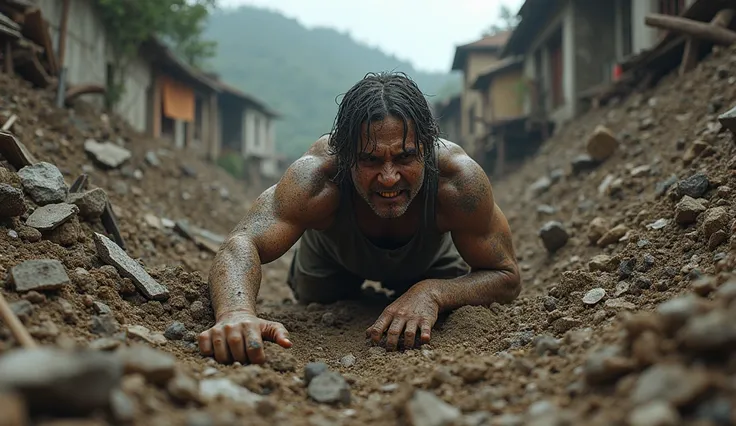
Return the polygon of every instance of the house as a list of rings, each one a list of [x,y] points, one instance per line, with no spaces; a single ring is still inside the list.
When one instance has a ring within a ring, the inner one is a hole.
[[[628,56],[636,54],[656,44],[663,33],[645,25],[645,15],[652,13],[679,14],[696,0],[618,0],[604,1],[574,0],[526,0],[519,11],[520,22],[509,38],[501,53],[503,57],[524,57],[523,73],[528,85],[528,95],[524,103],[524,113],[530,117],[530,122],[546,126],[547,121],[558,125],[570,120],[582,111],[583,104],[581,99],[586,92],[613,79],[615,66]]]
[[[235,153],[243,160],[247,180],[256,186],[261,187],[278,180],[281,173],[280,161],[276,151],[274,121],[280,116],[262,101],[233,87],[222,81],[215,74],[209,74],[219,89],[218,100],[218,107],[221,112],[219,125],[221,129],[220,135],[221,147],[224,153]]]
[[[125,69],[124,92],[114,111],[134,129],[146,135],[170,139],[175,147],[195,150],[211,161],[217,161],[224,147],[232,147],[234,143],[243,157],[256,163],[251,169],[257,170],[259,175],[272,179],[279,174],[278,158],[275,152],[275,136],[273,120],[278,115],[262,102],[192,67],[180,60],[160,41],[153,39],[141,45],[138,54]],[[114,54],[93,0],[34,0],[48,22],[54,47],[59,45],[63,18],[67,17],[63,63],[66,69],[65,80],[67,87],[86,85],[108,86],[112,76]],[[104,107],[104,98],[100,96],[88,96],[85,100],[98,107]],[[64,5],[68,2],[68,13],[64,14]]]
[[[471,87],[479,75],[485,72],[499,60],[501,51],[509,35],[508,31],[486,36],[473,42],[456,47],[451,70],[463,72],[463,84],[460,99],[460,124],[457,142],[474,158],[480,153],[479,144],[484,135],[485,130],[482,120],[483,115],[482,108],[483,103],[481,95]]]
[[[527,126],[527,117],[524,113],[523,107],[526,94],[523,76],[523,57],[509,57],[497,62],[489,69],[477,77],[469,88],[480,94],[482,105],[482,119],[484,126],[484,132],[479,140],[481,149],[477,151],[477,160],[486,171],[497,176],[503,176],[508,159],[519,161],[538,147],[540,140],[539,135],[531,131]]]
[[[456,95],[452,97],[436,103],[432,105],[433,111],[438,122],[438,123],[442,137],[456,143],[458,143],[460,139],[460,109],[461,95]]]

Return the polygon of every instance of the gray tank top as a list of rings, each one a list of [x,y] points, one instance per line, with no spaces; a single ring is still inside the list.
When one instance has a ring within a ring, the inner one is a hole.
[[[348,271],[367,280],[383,282],[388,281],[401,281],[415,279],[422,276],[439,257],[454,247],[450,233],[439,233],[436,224],[436,207],[438,179],[435,173],[427,173],[424,183],[425,187],[413,201],[424,203],[420,226],[410,241],[403,246],[393,249],[378,247],[369,240],[358,227],[352,203],[353,192],[350,183],[340,187],[340,202],[335,219],[329,228],[321,231],[309,229],[303,234],[300,244],[305,244],[312,252],[324,257],[328,261],[337,263]]]

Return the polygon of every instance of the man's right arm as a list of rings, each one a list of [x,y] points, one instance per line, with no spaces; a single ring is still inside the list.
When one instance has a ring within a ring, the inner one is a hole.
[[[210,291],[216,319],[215,326],[199,335],[200,351],[205,355],[213,355],[218,362],[225,363],[233,361],[260,363],[264,362],[263,339],[269,340],[287,348],[291,346],[286,328],[279,323],[258,319],[256,311],[256,300],[262,276],[261,266],[282,256],[299,238],[306,229],[317,226],[326,217],[330,216],[336,205],[336,192],[328,185],[323,168],[323,158],[308,155],[296,161],[286,172],[278,184],[265,191],[256,201],[251,209],[228,237],[216,255],[209,276]]]

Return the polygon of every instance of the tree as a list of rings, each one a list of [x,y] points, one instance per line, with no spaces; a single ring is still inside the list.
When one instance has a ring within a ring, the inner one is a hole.
[[[515,29],[519,22],[519,18],[517,14],[513,13],[511,9],[506,5],[501,5],[499,12],[499,22],[492,24],[489,28],[484,34],[484,36],[489,36],[497,34],[503,32],[507,31],[511,31]]]
[[[204,61],[214,56],[216,44],[202,38],[210,11],[216,7],[216,0],[95,0],[107,32],[109,41],[114,53],[112,68],[113,74],[108,80],[107,95],[107,104],[110,109],[117,103],[124,92],[124,77],[128,66],[137,55],[141,45],[155,36],[171,47],[174,52],[188,63],[196,67],[202,66]]]

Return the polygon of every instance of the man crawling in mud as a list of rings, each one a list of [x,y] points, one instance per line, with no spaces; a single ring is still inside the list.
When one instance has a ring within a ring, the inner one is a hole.
[[[439,138],[439,129],[425,98],[413,81],[400,73],[367,74],[344,95],[331,133],[317,140],[306,153],[289,167],[279,182],[262,193],[240,223],[232,231],[214,259],[209,280],[216,324],[198,336],[201,354],[214,357],[218,362],[265,363],[264,339],[286,348],[293,346],[286,328],[280,323],[257,318],[256,301],[262,276],[261,266],[279,258],[300,239],[287,279],[299,303],[327,303],[349,299],[360,299],[363,280],[377,281],[394,292],[394,299],[365,333],[377,344],[386,335],[387,350],[396,349],[403,333],[404,348],[413,348],[418,331],[420,343],[429,343],[431,330],[440,313],[468,305],[486,305],[512,302],[520,293],[520,279],[507,219],[494,201],[491,185],[483,169],[457,145]]]

